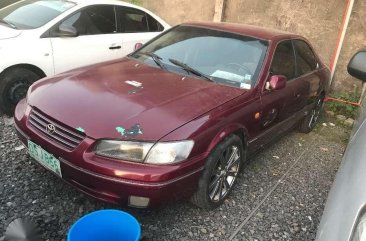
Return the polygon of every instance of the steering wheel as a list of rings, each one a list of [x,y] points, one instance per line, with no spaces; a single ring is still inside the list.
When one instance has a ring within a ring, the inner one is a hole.
[[[229,64],[225,64],[225,66],[229,66],[227,67],[234,69],[234,68],[239,72],[243,72],[240,70],[243,70],[245,74],[248,74],[253,75],[253,74],[249,68],[248,66],[247,68],[247,66],[236,63],[227,63]]]

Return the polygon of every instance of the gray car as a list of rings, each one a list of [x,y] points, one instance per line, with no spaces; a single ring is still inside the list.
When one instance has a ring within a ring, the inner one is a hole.
[[[355,124],[350,141],[348,145],[334,183],[329,194],[328,198],[318,231],[316,241],[366,241],[366,97],[363,98],[360,116]],[[365,82],[366,82],[366,51],[360,51],[351,60],[348,67],[348,72],[353,76]]]

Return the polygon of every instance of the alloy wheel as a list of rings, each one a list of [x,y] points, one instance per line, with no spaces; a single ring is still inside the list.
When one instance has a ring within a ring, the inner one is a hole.
[[[220,202],[229,192],[234,184],[240,169],[241,161],[240,151],[238,146],[233,145],[226,148],[220,156],[218,160],[215,168],[212,174],[208,192],[211,201],[216,202]]]
[[[311,117],[309,122],[309,126],[310,128],[314,127],[319,117],[323,106],[324,100],[324,98],[319,98],[315,106],[311,112]]]

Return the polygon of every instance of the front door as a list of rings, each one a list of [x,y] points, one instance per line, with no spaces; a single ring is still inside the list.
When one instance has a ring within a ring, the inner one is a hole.
[[[256,149],[268,143],[285,131],[287,126],[282,124],[294,113],[294,106],[293,102],[294,98],[294,88],[289,84],[287,84],[285,88],[278,90],[265,90],[261,95],[261,116],[260,120],[261,122],[262,134],[256,141],[253,146]],[[284,75],[288,79],[288,83],[293,80],[295,76],[295,57],[292,42],[289,40],[279,43],[275,51],[274,56],[272,61],[268,78],[274,75]]]
[[[287,77],[288,82],[285,88],[278,90],[265,90],[261,97],[262,103],[262,127],[266,129],[284,120],[293,114],[294,114],[294,90],[291,82],[295,77],[295,58],[292,44],[290,40],[288,41],[284,41],[278,44],[271,64],[269,78],[274,75],[283,75]]]
[[[68,17],[53,30],[56,36],[60,25],[69,26],[75,28],[78,34],[78,37],[51,37],[53,51],[55,74],[80,67],[123,57],[122,42],[121,34],[118,34],[117,27],[115,7],[112,5],[96,5],[85,8],[69,17]]]

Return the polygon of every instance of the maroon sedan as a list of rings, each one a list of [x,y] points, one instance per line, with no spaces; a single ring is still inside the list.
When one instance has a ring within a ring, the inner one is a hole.
[[[125,58],[79,69],[36,82],[28,91],[27,98],[19,103],[15,112],[15,121],[19,137],[27,147],[31,156],[50,171],[87,194],[104,201],[143,208],[156,206],[179,198],[189,198],[198,206],[204,208],[216,208],[228,196],[246,160],[261,147],[297,124],[301,132],[308,132],[312,130],[319,115],[328,86],[329,70],[320,60],[306,39],[298,35],[245,25],[204,23],[189,23],[177,26],[159,36]]]

